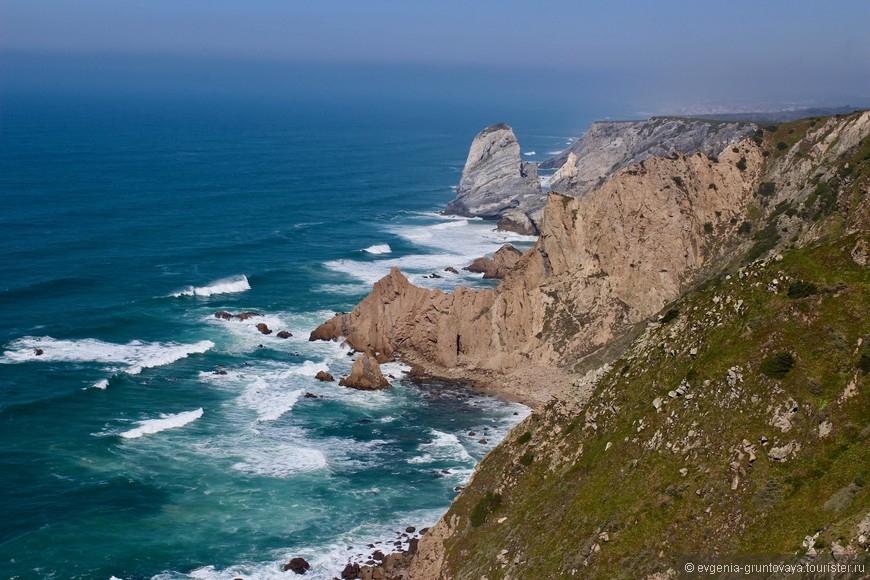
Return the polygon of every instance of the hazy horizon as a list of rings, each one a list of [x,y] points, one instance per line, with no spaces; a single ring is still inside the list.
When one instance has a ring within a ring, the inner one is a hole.
[[[5,92],[97,88],[108,91],[132,89],[149,94],[172,91],[264,93],[304,89],[339,93],[348,82],[364,93],[397,91],[437,100],[457,96],[449,84],[468,83],[474,91],[491,89],[496,100],[508,92],[514,97],[549,100],[569,108],[572,97],[619,104],[615,109],[647,114],[724,109],[738,110],[870,104],[870,2],[846,0],[831,10],[809,1],[734,2],[725,7],[678,1],[639,5],[624,1],[601,4],[551,1],[530,5],[514,1],[465,3],[331,0],[315,4],[266,0],[243,4],[223,0],[207,3],[83,0],[72,5],[53,0],[38,3],[8,0],[0,8],[0,68]]]

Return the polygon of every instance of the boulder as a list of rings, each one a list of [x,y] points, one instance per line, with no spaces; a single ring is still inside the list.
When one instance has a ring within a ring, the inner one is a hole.
[[[391,388],[391,384],[385,379],[376,360],[367,353],[361,353],[354,361],[349,377],[341,379],[339,385],[362,390],[379,390]]]
[[[234,315],[226,311],[219,311],[214,313],[214,317],[221,319],[228,320],[233,319]]]
[[[292,571],[297,574],[304,574],[311,567],[309,563],[303,558],[299,557],[295,557],[288,563],[283,567],[283,571]]]
[[[325,382],[331,382],[335,380],[332,375],[320,369],[315,376],[315,379]]]
[[[277,337],[283,339],[287,339],[293,336],[290,332],[286,330],[282,330],[276,334]]]
[[[360,578],[360,565],[357,563],[348,563],[343,570],[340,577],[344,580],[356,580]]]
[[[35,356],[40,356],[44,354],[44,350],[41,348],[36,348],[34,351]]]
[[[444,271],[450,273],[459,275],[457,274],[459,274],[458,270],[451,266],[448,266]]]
[[[492,258],[484,257],[476,259],[472,264],[465,268],[467,271],[484,274],[483,279],[502,278],[511,270],[516,266],[522,256],[521,252],[510,244],[505,244],[494,253]]]
[[[272,333],[272,330],[264,323],[257,323],[256,327],[258,331],[265,335],[268,335]]]

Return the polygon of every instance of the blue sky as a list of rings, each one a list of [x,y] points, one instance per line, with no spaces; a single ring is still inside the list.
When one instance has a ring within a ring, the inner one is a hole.
[[[174,56],[338,65],[409,65],[425,67],[460,67],[511,71],[516,77],[547,70],[553,82],[573,76],[606,76],[613,90],[677,102],[700,98],[716,100],[785,98],[834,100],[870,94],[870,2],[863,0],[828,2],[796,0],[736,0],[725,3],[668,0],[646,1],[493,1],[331,0],[303,1],[283,0],[3,0],[0,4],[0,53],[7,56],[20,54]]]

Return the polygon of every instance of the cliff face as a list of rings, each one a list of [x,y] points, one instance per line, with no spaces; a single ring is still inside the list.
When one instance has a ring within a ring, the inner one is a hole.
[[[711,260],[721,255],[733,238],[755,187],[762,159],[760,148],[748,140],[713,161],[701,154],[652,159],[621,171],[603,186],[581,199],[554,194],[549,195],[539,239],[495,290],[456,289],[452,294],[414,287],[397,269],[375,284],[372,293],[350,313],[338,315],[313,332],[311,339],[345,339],[352,347],[383,358],[399,355],[434,374],[472,379],[484,372],[483,382],[511,382],[510,377],[519,372],[527,386],[524,399],[534,403],[547,398],[554,387],[554,371],[601,346],[680,295]]]
[[[559,169],[551,181],[551,189],[575,196],[582,196],[622,169],[654,156],[666,156],[679,152],[689,155],[700,152],[708,156],[716,156],[729,145],[745,138],[757,128],[753,124],[734,122],[719,122],[690,119],[661,117],[641,121],[619,122],[597,122],[578,140],[562,153],[541,163],[541,169]]]
[[[447,214],[494,219],[500,218],[506,211],[520,207],[526,208],[537,204],[538,210],[543,204],[541,187],[538,180],[537,164],[521,161],[520,146],[511,128],[502,122],[483,129],[473,140],[455,197],[444,210]]]
[[[424,537],[407,573],[412,580],[460,578],[675,577],[683,554],[797,554],[817,564],[870,554],[870,445],[870,337],[866,334],[870,285],[870,111],[841,118],[803,120],[764,134],[760,184],[743,203],[740,230],[744,241],[735,245],[727,270],[691,294],[680,297],[661,321],[649,324],[621,357],[573,380],[546,405],[537,409],[486,457],[446,515]],[[551,265],[585,253],[582,248],[570,248],[568,257],[546,248]],[[746,154],[747,171],[755,165]],[[694,254],[686,245],[685,260]]]

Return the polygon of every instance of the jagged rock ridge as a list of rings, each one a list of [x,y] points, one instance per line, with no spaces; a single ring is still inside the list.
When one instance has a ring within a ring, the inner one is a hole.
[[[496,288],[476,291],[460,287],[451,293],[414,287],[398,270],[392,270],[352,312],[338,315],[313,331],[311,339],[345,339],[355,349],[390,357],[398,355],[436,375],[488,383],[514,383],[522,388],[516,395],[532,403],[548,397],[561,367],[599,347],[629,327],[656,312],[684,291],[708,262],[721,254],[734,234],[755,187],[762,158],[760,147],[746,140],[714,161],[702,155],[655,158],[618,173],[610,182],[582,199],[550,194],[538,240]]]
[[[648,120],[615,122],[595,122],[585,134],[562,153],[541,163],[541,169],[558,169],[551,181],[551,189],[574,196],[581,196],[601,184],[621,169],[654,156],[668,156],[677,152],[689,155],[699,152],[711,157],[717,156],[728,146],[743,139],[757,129],[751,123],[709,121],[683,118],[654,117]]]

